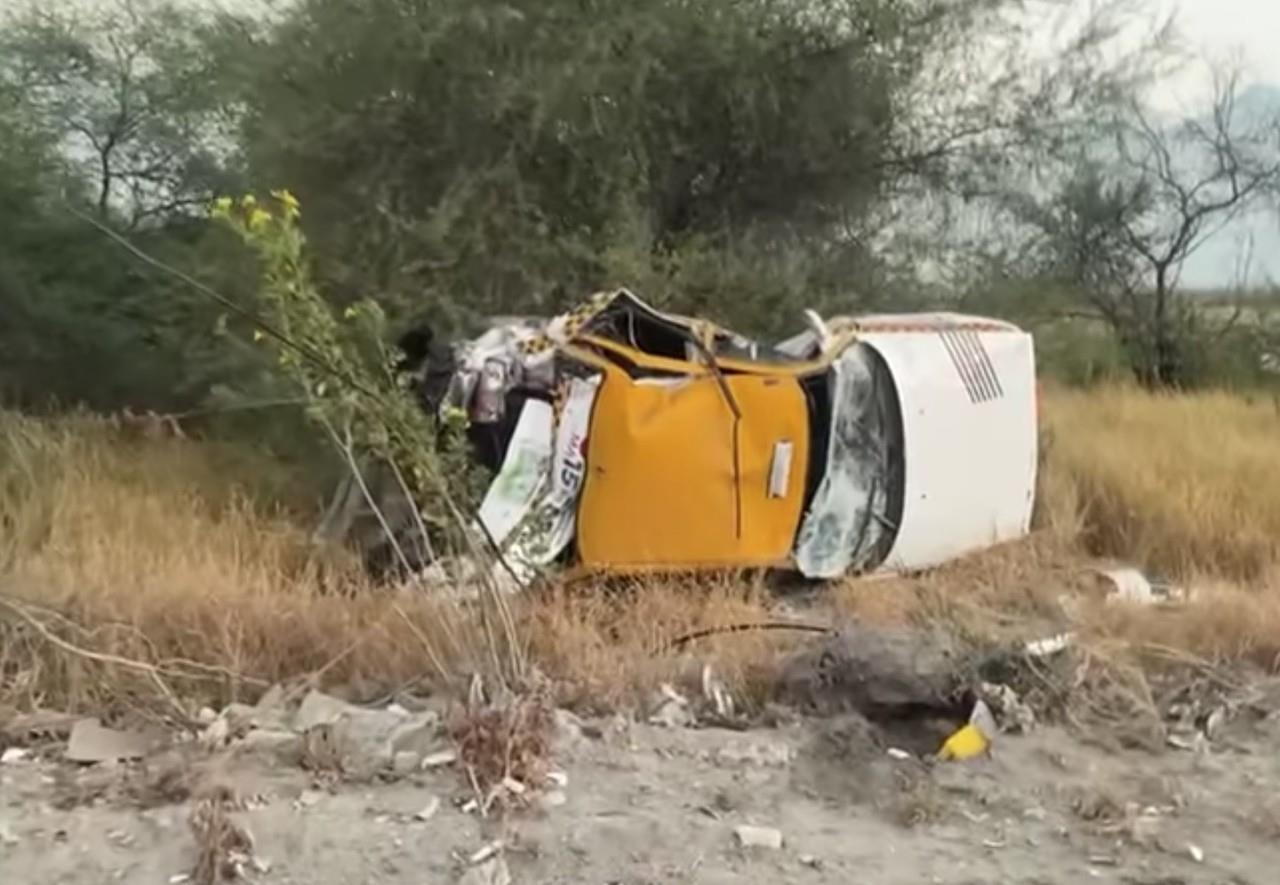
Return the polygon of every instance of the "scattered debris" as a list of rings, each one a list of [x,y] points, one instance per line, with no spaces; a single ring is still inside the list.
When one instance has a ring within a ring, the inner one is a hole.
[[[702,672],[701,681],[704,699],[710,706],[718,719],[722,721],[731,719],[736,711],[732,696],[727,687],[714,673],[709,663],[704,665]]]
[[[154,746],[154,741],[148,736],[138,732],[122,731],[104,727],[96,717],[79,720],[72,729],[65,755],[69,761],[90,764],[143,758]]]
[[[1205,854],[1202,848],[1195,844],[1192,843],[1187,846],[1188,853],[1194,862],[1199,863],[1203,863],[1205,859]]]
[[[1042,639],[1029,641],[1025,644],[1024,649],[1027,655],[1037,658],[1051,657],[1071,647],[1075,640],[1075,633],[1067,632],[1058,635]]]
[[[1030,706],[1024,703],[1015,691],[1006,684],[980,683],[978,694],[994,714],[1001,733],[1026,734],[1033,730],[1036,724],[1036,715]]]
[[[9,847],[14,847],[18,845],[20,840],[9,828],[7,824],[0,823],[0,846]]]
[[[759,848],[773,850],[779,850],[783,844],[782,832],[774,828],[748,825],[741,825],[734,828],[734,835],[739,845],[745,848]]]
[[[439,810],[441,806],[441,800],[435,796],[431,796],[423,808],[414,814],[414,820],[421,822],[425,822],[431,820]]]
[[[17,747],[9,747],[0,754],[0,764],[13,764],[25,761],[30,757],[30,751],[26,749]]]
[[[1101,579],[1109,591],[1105,601],[1109,603],[1125,603],[1143,606],[1165,606],[1181,604],[1189,600],[1189,594],[1185,589],[1171,583],[1162,581],[1154,581],[1136,567],[1119,567],[1110,569],[1095,569],[1094,573]]]
[[[458,759],[457,751],[453,749],[447,749],[428,754],[422,760],[419,767],[423,770],[428,770],[445,767],[455,764]]]
[[[325,791],[312,789],[305,789],[294,803],[296,808],[309,808],[315,806],[324,799],[327,794]]]
[[[498,855],[504,849],[504,843],[500,840],[496,840],[488,843],[473,853],[467,860],[468,864],[473,865],[480,864]]]
[[[897,747],[889,747],[886,753],[892,758],[899,761],[907,761],[916,758],[910,753]]]
[[[659,689],[647,720],[649,724],[672,728],[688,727],[694,724],[695,719],[689,708],[689,700],[669,684],[663,683]]]
[[[980,700],[975,703],[969,722],[950,736],[937,754],[940,760],[952,760],[963,761],[987,754],[998,731],[993,715],[985,702]]]
[[[546,781],[562,789],[567,787],[569,780],[568,776],[565,772],[558,770],[553,770],[546,773]]]

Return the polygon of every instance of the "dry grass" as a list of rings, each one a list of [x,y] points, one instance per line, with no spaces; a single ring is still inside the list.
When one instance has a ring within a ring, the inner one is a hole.
[[[0,690],[23,706],[90,707],[131,702],[131,694],[154,695],[157,676],[191,704],[256,694],[271,683],[322,670],[333,680],[389,687],[421,677],[460,678],[487,665],[487,646],[475,621],[456,606],[406,594],[366,593],[354,562],[313,558],[298,523],[249,499],[225,463],[212,461],[196,442],[125,439],[105,422],[81,418],[45,423],[0,414],[0,517],[3,521],[0,597],[24,603],[25,621],[9,609],[0,614]],[[132,668],[56,648],[32,621],[66,645],[147,664],[149,668]]]
[[[171,712],[258,694],[268,684],[313,675],[373,697],[412,682],[465,684],[466,677],[493,665],[484,625],[468,610],[413,593],[369,592],[354,562],[318,558],[307,548],[306,523],[251,496],[267,468],[244,454],[185,440],[138,438],[91,417],[41,421],[0,413],[0,600],[17,601],[20,609],[0,607],[0,702],[25,707],[152,709],[161,697]],[[1280,415],[1273,404],[1220,394],[1173,398],[1116,388],[1086,393],[1050,390],[1046,397],[1047,445],[1036,536],[1030,541],[994,550],[922,577],[847,582],[822,595],[802,619],[813,623],[853,616],[874,623],[942,622],[977,644],[1027,637],[1064,626],[1060,597],[1083,593],[1080,565],[1085,553],[1120,557],[1181,576],[1196,584],[1200,600],[1176,613],[1129,612],[1110,605],[1083,608],[1085,631],[1102,642],[1168,648],[1214,661],[1248,659],[1274,669],[1280,666],[1280,595],[1265,591],[1276,576],[1280,517]],[[700,639],[678,652],[658,652],[675,638],[704,627],[779,620],[784,603],[754,577],[725,577],[711,582],[661,578],[607,588],[566,584],[518,601],[515,611],[525,649],[554,687],[557,701],[601,710],[632,705],[665,680],[695,688],[705,662],[747,702],[763,700],[779,656],[806,636],[779,632],[734,633]]]
[[[1280,407],[1271,397],[1254,399],[1225,393],[1154,395],[1127,386],[1089,391],[1052,391],[1047,403],[1048,467],[1060,520],[1063,500],[1079,513],[1084,542],[1093,553],[1136,561],[1183,578],[1207,573],[1250,583],[1274,583],[1280,558]]]

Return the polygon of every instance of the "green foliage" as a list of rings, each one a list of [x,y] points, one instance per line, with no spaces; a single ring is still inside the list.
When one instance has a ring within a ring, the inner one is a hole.
[[[823,272],[832,266],[875,265],[859,227],[885,190],[898,111],[895,91],[912,76],[931,39],[911,4],[886,0],[693,4],[679,0],[530,0],[503,3],[466,0],[306,0],[247,50],[241,37],[224,44],[244,75],[244,149],[258,184],[288,183],[308,206],[307,228],[317,246],[320,274],[340,299],[372,291],[396,318],[428,310],[448,325],[482,313],[545,312],[578,301],[587,290],[630,284],[656,300],[706,309],[742,326],[777,320],[779,302],[810,303],[850,282]]]
[[[289,191],[275,191],[270,201],[261,202],[251,194],[238,202],[223,197],[214,204],[213,215],[241,237],[259,259],[261,274],[258,303],[265,330],[255,331],[254,339],[270,345],[282,376],[293,384],[305,401],[307,413],[352,460],[370,458],[400,472],[410,494],[419,503],[425,519],[435,528],[457,526],[458,520],[448,505],[469,474],[456,450],[435,448],[436,428],[431,418],[407,392],[395,371],[396,357],[385,349],[385,315],[376,302],[366,299],[349,305],[340,313],[322,297],[312,277],[298,201]]]

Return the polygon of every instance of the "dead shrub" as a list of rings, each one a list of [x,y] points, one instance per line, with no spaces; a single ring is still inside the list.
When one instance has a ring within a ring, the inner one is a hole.
[[[469,704],[456,711],[447,729],[458,750],[459,761],[468,778],[470,786],[480,794],[477,799],[486,810],[495,803],[499,805],[518,804],[523,800],[525,790],[535,790],[543,785],[550,770],[551,747],[555,726],[554,709],[544,691],[536,690],[529,693],[513,695],[496,702]]]
[[[190,813],[189,822],[197,848],[197,858],[192,874],[192,881],[198,885],[215,885],[219,882],[235,880],[243,877],[246,866],[253,858],[254,845],[251,833],[230,818],[228,796],[221,793],[214,793],[197,802]]]

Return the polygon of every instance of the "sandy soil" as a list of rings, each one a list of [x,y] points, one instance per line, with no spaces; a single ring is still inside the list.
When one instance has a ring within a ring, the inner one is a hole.
[[[421,773],[392,784],[316,786],[304,772],[252,753],[227,760],[219,776],[252,806],[232,816],[250,829],[269,870],[250,874],[251,880],[286,885],[458,882],[468,873],[465,859],[492,839],[503,839],[505,862],[513,883],[913,883],[1027,883],[1069,885],[1090,881],[1131,885],[1267,885],[1280,867],[1280,724],[1273,716],[1208,752],[1104,752],[1051,727],[1001,739],[990,758],[927,767],[868,747],[856,724],[807,720],[776,729],[741,732],[636,725],[563,739],[555,760],[568,776],[563,805],[546,802],[501,821],[463,813],[457,805],[469,795],[455,770]],[[60,809],[73,786],[83,799],[124,772],[29,760],[0,765],[0,882],[82,885],[115,882],[163,885],[191,871],[195,852],[186,803],[141,809],[109,797]],[[776,828],[784,836],[782,848],[742,848],[734,836],[741,823]],[[436,796],[440,810],[424,822],[414,818]],[[502,882],[473,870],[466,882]]]

